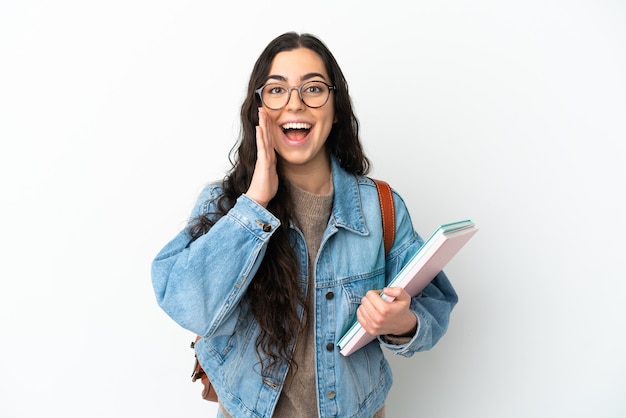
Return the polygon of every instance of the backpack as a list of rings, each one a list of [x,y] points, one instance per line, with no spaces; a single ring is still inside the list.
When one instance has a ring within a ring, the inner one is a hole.
[[[393,244],[395,237],[395,211],[391,187],[384,181],[372,178],[376,185],[380,203],[382,217],[383,233],[383,237],[385,252],[386,255]],[[193,382],[200,379],[203,385],[203,389],[201,394],[202,398],[208,401],[214,402],[218,402],[218,396],[211,382],[199,362],[197,356],[195,356],[195,362],[193,372],[191,377]],[[195,346],[195,343],[202,337],[198,336],[191,344],[192,350]]]

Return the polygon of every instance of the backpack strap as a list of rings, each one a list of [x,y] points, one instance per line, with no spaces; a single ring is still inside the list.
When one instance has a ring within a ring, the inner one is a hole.
[[[195,361],[194,368],[192,375],[192,382],[194,382],[200,378],[203,385],[203,389],[201,394],[202,398],[208,401],[214,402],[218,402],[218,396],[212,384],[199,362],[194,350]],[[194,349],[196,344],[201,337],[197,336],[194,342],[191,343],[191,348]]]
[[[385,254],[388,254],[389,251],[394,242],[396,229],[395,220],[395,210],[392,192],[391,188],[388,183],[382,180],[372,178],[377,188],[380,203],[383,228],[383,235]]]

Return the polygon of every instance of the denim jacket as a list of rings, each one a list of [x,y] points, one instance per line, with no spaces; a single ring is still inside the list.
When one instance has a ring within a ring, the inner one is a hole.
[[[350,174],[343,170],[333,157],[332,164],[334,191],[333,209],[314,266],[314,287],[309,290],[307,250],[303,236],[294,224],[288,226],[300,265],[300,282],[303,290],[314,292],[315,345],[318,407],[320,417],[372,417],[383,405],[392,383],[392,373],[380,346],[409,358],[414,352],[431,349],[446,331],[451,311],[457,301],[457,295],[444,273],[440,272],[421,294],[412,299],[410,308],[419,321],[417,331],[407,344],[393,345],[382,336],[347,357],[340,354],[336,344],[355,318],[362,297],[371,289],[382,289],[424,243],[413,227],[409,214],[401,197],[394,192],[397,231],[394,244],[386,258],[383,246],[380,206],[375,185],[369,178]],[[195,346],[198,359],[217,390],[221,403],[233,417],[270,417],[277,403],[288,369],[287,364],[277,368],[271,376],[261,377],[255,343],[259,328],[242,297],[255,275],[270,239],[281,223],[267,210],[242,194],[231,210],[204,235],[191,243],[187,229],[183,230],[159,252],[152,264],[152,281],[158,305],[179,325],[202,337]],[[215,198],[222,192],[221,184],[213,183],[203,189],[191,216],[214,211]]]

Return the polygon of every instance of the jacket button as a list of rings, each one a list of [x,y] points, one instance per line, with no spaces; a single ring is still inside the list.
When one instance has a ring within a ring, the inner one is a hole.
[[[329,343],[326,345],[326,349],[329,351],[332,351],[334,349],[334,345],[333,343]]]
[[[333,299],[334,295],[335,294],[331,291],[326,294],[326,299],[329,300]]]
[[[256,222],[262,229],[266,233],[271,231],[272,229],[271,223],[263,222],[262,221],[257,219]]]
[[[336,394],[336,392],[334,391],[330,391],[327,396],[328,396],[329,399],[331,399],[335,398]]]

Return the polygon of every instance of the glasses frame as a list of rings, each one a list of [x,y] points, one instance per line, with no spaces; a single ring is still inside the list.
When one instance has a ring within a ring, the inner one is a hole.
[[[275,82],[267,83],[255,90],[256,93],[261,101],[263,105],[272,110],[277,110],[281,109],[286,106],[289,102],[291,98],[291,93],[294,89],[298,92],[298,96],[301,102],[307,106],[307,107],[315,109],[320,108],[325,105],[328,101],[330,97],[330,93],[337,90],[337,87],[320,80],[311,80],[305,82],[298,86],[287,86],[287,99],[283,105],[277,108],[269,107],[264,101],[262,95],[263,89],[269,85],[276,84],[280,85],[282,83]],[[328,95],[324,103],[318,106],[311,106],[303,99],[302,92],[302,87],[310,83],[321,83],[327,86],[328,90]]]

